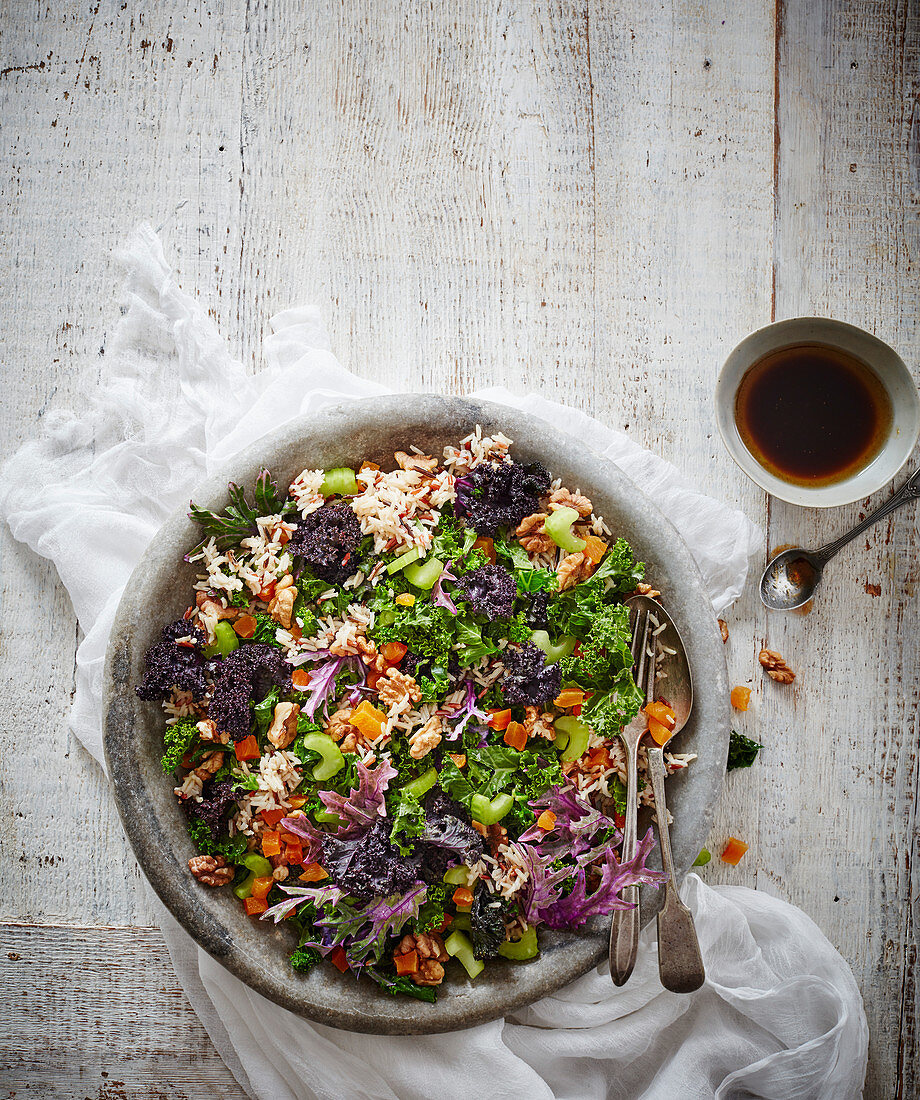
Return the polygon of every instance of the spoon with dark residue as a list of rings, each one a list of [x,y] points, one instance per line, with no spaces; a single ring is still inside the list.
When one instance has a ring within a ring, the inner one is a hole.
[[[905,503],[920,497],[920,469],[918,469],[893,496],[854,527],[836,540],[817,550],[811,551],[796,547],[782,551],[768,563],[760,582],[760,597],[765,606],[772,610],[790,611],[800,607],[812,598],[820,581],[824,566],[849,542],[869,527]]]

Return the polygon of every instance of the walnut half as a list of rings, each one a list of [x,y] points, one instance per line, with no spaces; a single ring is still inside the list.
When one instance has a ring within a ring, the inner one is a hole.
[[[786,684],[790,683],[795,679],[795,675],[778,652],[762,648],[759,655],[759,661],[768,675],[777,682]]]
[[[234,867],[228,866],[222,856],[200,855],[190,859],[188,863],[189,869],[197,880],[208,886],[215,887],[226,885],[234,879],[236,871]]]

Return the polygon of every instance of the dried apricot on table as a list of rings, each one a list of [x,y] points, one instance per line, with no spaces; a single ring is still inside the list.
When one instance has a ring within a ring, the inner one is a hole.
[[[732,689],[730,698],[732,706],[739,711],[747,711],[749,706],[751,692],[750,688],[743,686],[737,686]]]

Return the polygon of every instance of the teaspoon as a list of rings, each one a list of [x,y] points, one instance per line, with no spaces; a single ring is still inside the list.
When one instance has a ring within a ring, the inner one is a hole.
[[[777,555],[768,563],[760,582],[760,597],[765,606],[772,610],[792,610],[803,605],[811,599],[820,581],[823,568],[840,549],[869,527],[905,503],[920,496],[920,469],[918,469],[893,496],[849,531],[831,543],[812,551],[797,547],[788,549]]]

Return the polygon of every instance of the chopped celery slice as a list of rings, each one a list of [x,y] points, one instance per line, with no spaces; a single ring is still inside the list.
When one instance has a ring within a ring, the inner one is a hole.
[[[443,874],[443,881],[449,885],[462,886],[467,886],[469,881],[469,869],[465,864],[461,864],[455,867],[450,868]]]
[[[346,824],[345,820],[335,813],[327,810],[315,810],[312,815],[316,823],[323,824],[330,824],[338,827],[338,826]]]
[[[465,913],[458,913],[451,922],[450,927],[452,931],[457,931],[470,932],[472,929],[471,919],[469,915]]]
[[[581,719],[570,715],[565,715],[556,719],[555,724],[556,730],[568,735],[568,740],[561,754],[562,761],[567,762],[573,761],[581,757],[587,749],[591,730]]]
[[[445,948],[449,955],[456,958],[464,967],[471,979],[477,977],[484,968],[484,962],[475,958],[472,944],[466,935],[460,931],[453,931],[445,941]]]
[[[544,528],[547,535],[562,549],[572,553],[582,552],[586,545],[585,541],[575,536],[571,528],[579,517],[579,513],[575,509],[567,507],[561,507],[550,513],[545,519]]]
[[[423,590],[431,590],[443,570],[443,562],[433,557],[421,562],[413,563],[405,567],[404,574],[407,581],[414,586]]]
[[[711,853],[708,849],[703,848],[692,865],[694,867],[703,866],[709,863],[712,857]]]
[[[574,650],[577,643],[577,638],[565,636],[555,645],[551,643],[548,632],[544,630],[535,630],[531,636],[531,642],[546,653],[546,664],[550,665],[555,663],[563,657],[570,656]]]
[[[513,805],[513,796],[508,793],[500,793],[491,800],[480,794],[474,794],[471,800],[471,814],[473,819],[484,825],[489,825],[497,823],[509,812]]]
[[[404,794],[419,800],[434,786],[438,778],[438,771],[432,766],[415,779],[403,786],[402,790]]]
[[[312,774],[314,780],[321,781],[327,780],[340,771],[345,765],[345,759],[338,746],[329,735],[322,733],[313,733],[304,737],[302,743],[304,748],[317,752],[323,758],[314,768]]]
[[[568,744],[569,740],[569,734],[563,730],[557,730],[557,732],[553,742],[556,749],[560,751],[564,750]]]
[[[520,961],[531,959],[537,956],[539,952],[536,926],[528,925],[522,936],[517,941],[506,941],[499,946],[498,953],[501,957],[511,960]]]
[[[214,642],[203,648],[202,652],[204,656],[209,657],[219,654],[226,657],[239,647],[239,638],[228,620],[221,620],[214,626]]]
[[[407,566],[419,560],[422,556],[421,550],[417,547],[413,547],[395,559],[387,565],[386,572],[391,575],[402,570]]]
[[[251,896],[253,883],[256,878],[270,876],[273,870],[271,863],[264,857],[256,853],[249,853],[240,861],[250,872],[246,879],[234,888],[234,893],[241,901]]]
[[[320,491],[325,498],[334,495],[350,496],[360,494],[361,488],[356,481],[354,469],[346,468],[336,468],[325,471],[324,478]]]

